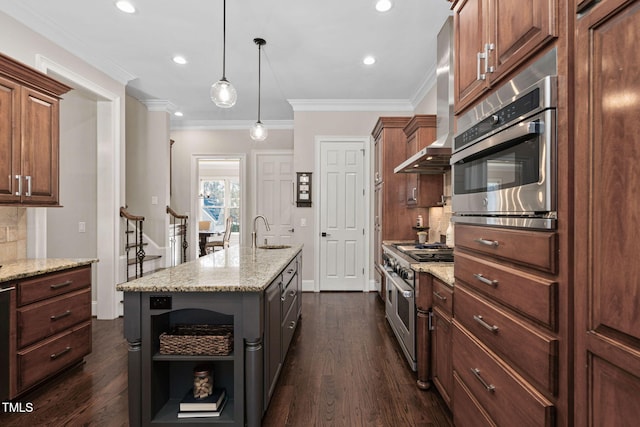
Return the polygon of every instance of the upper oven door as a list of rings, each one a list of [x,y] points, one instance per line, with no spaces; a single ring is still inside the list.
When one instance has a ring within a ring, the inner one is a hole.
[[[452,165],[453,182],[452,209],[458,215],[534,215],[555,211],[555,109],[548,109],[472,145],[454,154],[451,161]]]

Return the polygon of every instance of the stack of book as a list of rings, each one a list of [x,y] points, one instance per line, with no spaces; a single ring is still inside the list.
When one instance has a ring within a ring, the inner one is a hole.
[[[225,388],[214,388],[211,395],[202,399],[196,399],[193,394],[193,389],[189,390],[180,403],[179,407],[178,418],[219,417],[228,399]]]

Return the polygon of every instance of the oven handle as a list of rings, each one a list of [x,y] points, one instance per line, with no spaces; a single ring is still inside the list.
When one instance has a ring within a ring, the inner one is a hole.
[[[396,274],[393,275],[387,272],[386,273],[386,274],[391,283],[392,283],[401,294],[404,298],[412,298],[413,296],[413,289],[407,285],[401,284],[396,280],[396,278],[400,277]]]
[[[528,135],[543,134],[546,130],[544,112],[539,114],[527,120],[497,132],[478,141],[455,153],[451,157],[451,164],[454,164],[489,148],[496,147],[503,143]]]

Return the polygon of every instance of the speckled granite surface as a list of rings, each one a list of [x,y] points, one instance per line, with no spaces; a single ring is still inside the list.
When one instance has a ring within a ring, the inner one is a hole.
[[[54,272],[90,264],[99,261],[94,258],[80,258],[76,259],[64,258],[44,258],[42,259],[25,259],[4,263],[0,269],[0,283],[12,280],[21,279],[42,274]]]
[[[294,245],[290,248],[280,249],[253,249],[249,247],[234,246],[222,251],[218,251],[189,262],[148,275],[116,286],[117,291],[134,292],[256,292],[264,290],[278,274],[302,250],[302,245]]]
[[[454,286],[454,263],[419,263],[415,264],[412,264],[411,267],[414,271],[422,272],[426,272],[431,274],[441,280],[446,284],[452,287]]]

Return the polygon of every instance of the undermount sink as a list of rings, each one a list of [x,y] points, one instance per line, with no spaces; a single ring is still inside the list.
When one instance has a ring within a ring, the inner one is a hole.
[[[291,245],[262,245],[257,247],[260,249],[280,249],[291,248]]]

